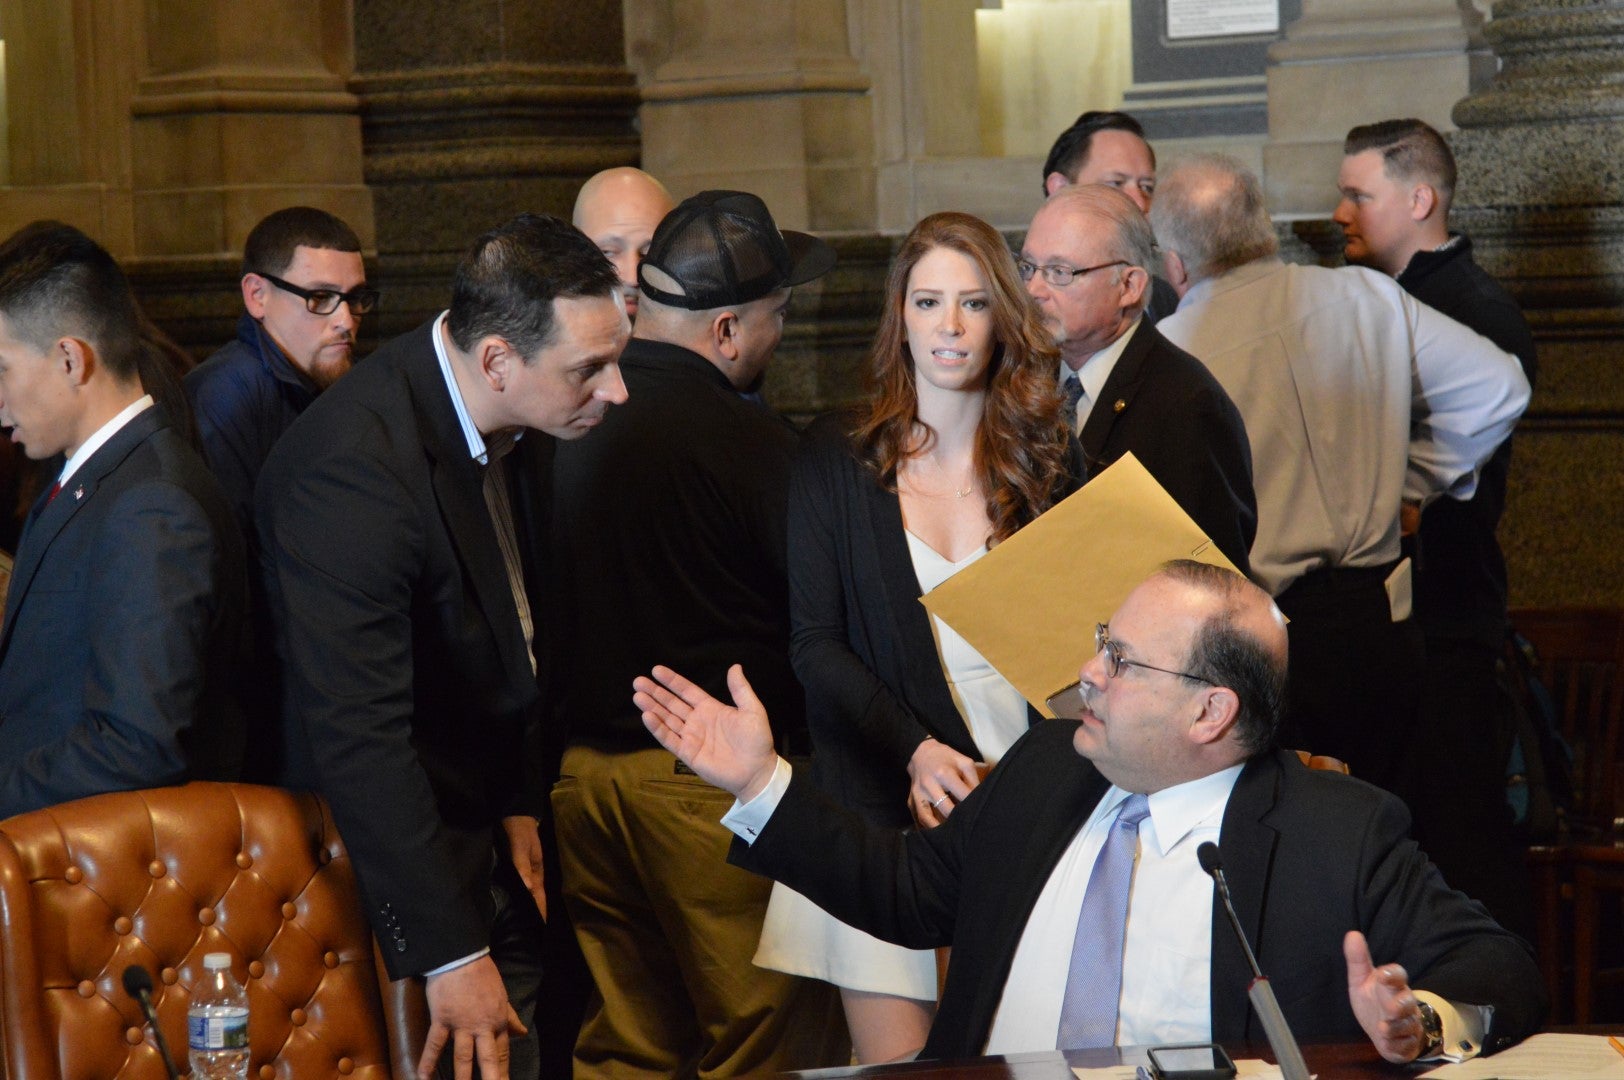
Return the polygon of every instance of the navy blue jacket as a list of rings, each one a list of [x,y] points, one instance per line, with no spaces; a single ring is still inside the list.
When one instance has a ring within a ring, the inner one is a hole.
[[[238,320],[237,339],[223,347],[185,376],[183,385],[196,417],[204,458],[224,489],[244,535],[252,536],[253,489],[263,464],[279,438],[316,397],[318,391],[270,339],[259,322],[246,313]]]
[[[189,779],[235,779],[242,749],[241,721],[231,691],[246,597],[244,547],[221,492],[193,451],[164,423],[159,407],[151,407],[130,421],[80,466],[54,501],[42,495],[22,536],[0,631],[0,818],[92,794],[177,783]]]

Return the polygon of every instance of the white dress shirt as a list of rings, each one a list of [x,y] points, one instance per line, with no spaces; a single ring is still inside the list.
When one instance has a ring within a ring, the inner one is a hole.
[[[1121,356],[1142,320],[1141,315],[1113,342],[1090,356],[1076,372],[1082,389],[1082,396],[1077,404],[1075,433],[1080,433],[1090,414],[1092,407]],[[1062,359],[1059,370],[1059,384],[1063,391],[1065,383],[1073,372],[1069,365]]]
[[[145,394],[122,410],[91,435],[66,461],[56,483],[65,489],[74,473],[99,449],[132,420],[154,404],[154,398],[149,394]]]
[[[1217,840],[1227,802],[1243,766],[1237,766],[1148,795],[1150,815],[1139,827],[1139,845],[1126,928],[1117,1043],[1125,1046],[1210,1040],[1210,969],[1213,886],[1194,854],[1200,843]],[[1127,791],[1111,786],[1057,863],[1033,908],[1016,951],[985,1049],[989,1054],[1054,1048],[1079,915],[1094,864]]]

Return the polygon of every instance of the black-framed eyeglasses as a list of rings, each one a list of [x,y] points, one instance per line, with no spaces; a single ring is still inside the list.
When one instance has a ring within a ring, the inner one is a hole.
[[[1017,260],[1018,273],[1022,281],[1030,281],[1034,274],[1041,272],[1044,279],[1048,284],[1058,287],[1068,286],[1076,279],[1098,270],[1116,266],[1130,265],[1126,260],[1116,260],[1088,267],[1078,268],[1063,264],[1054,264],[1038,265],[1023,257]]]
[[[1095,631],[1095,644],[1097,652],[1105,656],[1108,675],[1113,678],[1119,677],[1122,667],[1132,666],[1174,675],[1209,685],[1218,685],[1211,680],[1191,673],[1163,668],[1137,661],[1126,659],[1122,656],[1119,646],[1109,637],[1109,626],[1105,623],[1097,623]]]
[[[318,315],[329,315],[335,312],[341,302],[348,304],[352,313],[357,316],[367,314],[376,307],[380,297],[379,290],[361,286],[346,292],[324,289],[311,290],[293,284],[268,273],[260,273],[259,276],[270,282],[276,287],[303,299],[309,312]]]

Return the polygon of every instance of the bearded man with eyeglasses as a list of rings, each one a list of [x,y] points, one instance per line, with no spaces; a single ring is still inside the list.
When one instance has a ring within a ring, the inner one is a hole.
[[[1057,384],[1093,475],[1130,451],[1236,566],[1245,573],[1257,522],[1250,447],[1241,416],[1227,393],[1197,359],[1168,342],[1144,316],[1153,266],[1159,265],[1152,230],[1140,209],[1122,193],[1104,185],[1077,185],[1059,188],[1034,217],[1018,257],[1019,272],[1062,352]]]
[[[237,337],[188,374],[183,383],[196,416],[204,457],[228,495],[246,537],[253,537],[251,518],[253,490],[259,471],[277,440],[316,397],[351,368],[360,318],[378,304],[378,292],[368,287],[359,237],[344,221],[321,209],[298,206],[275,211],[254,227],[245,243],[241,288],[245,310],[237,325]]]

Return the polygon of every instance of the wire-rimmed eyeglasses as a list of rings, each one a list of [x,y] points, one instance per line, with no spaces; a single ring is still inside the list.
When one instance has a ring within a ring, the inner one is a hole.
[[[1089,267],[1077,268],[1062,263],[1039,265],[1023,257],[1017,259],[1017,270],[1022,281],[1030,281],[1034,275],[1040,272],[1047,283],[1057,287],[1069,286],[1075,279],[1101,269],[1117,266],[1129,265],[1127,261],[1119,259]]]
[[[1113,678],[1119,677],[1122,667],[1131,666],[1166,673],[1210,685],[1217,685],[1211,680],[1195,674],[1159,667],[1138,661],[1126,659],[1122,655],[1119,646],[1109,637],[1109,627],[1107,623],[1097,623],[1095,631],[1095,644],[1097,652],[1104,655],[1108,675]]]

